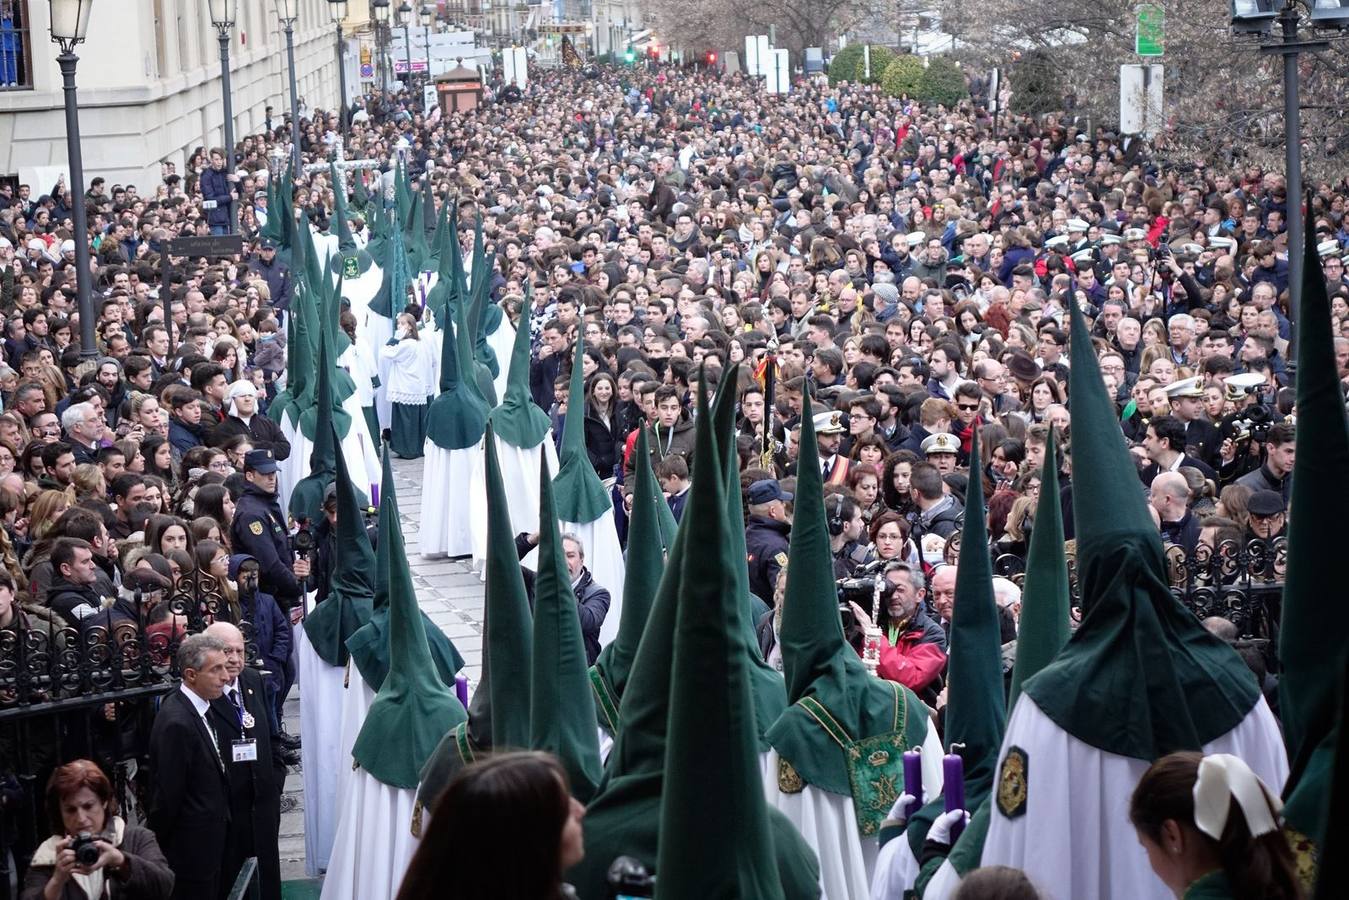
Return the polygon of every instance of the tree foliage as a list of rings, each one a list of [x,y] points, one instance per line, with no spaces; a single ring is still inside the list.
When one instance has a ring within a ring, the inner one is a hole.
[[[882,45],[870,44],[870,77],[866,75],[866,66],[862,44],[852,44],[837,53],[831,61],[828,72],[831,85],[844,81],[855,83],[876,84],[881,83],[888,66],[896,57],[894,51]]]
[[[917,100],[919,86],[925,70],[921,60],[916,56],[905,54],[897,57],[887,68],[883,82],[883,88],[888,95],[899,98],[906,97]]]
[[[827,47],[838,34],[852,31],[856,24],[884,12],[882,0],[648,0],[643,7],[663,40],[693,50],[710,48],[741,49],[745,35],[769,33],[771,25],[776,29],[777,46],[791,50],[798,61],[805,47]]]
[[[1158,0],[1165,18],[1165,55],[1156,61],[1165,67],[1164,129],[1153,141],[1162,156],[1182,163],[1201,159],[1219,165],[1251,164],[1282,169],[1284,126],[1280,57],[1261,55],[1254,37],[1231,35],[1229,0]],[[1136,0],[988,0],[965,6],[961,35],[963,55],[981,66],[1010,67],[1013,108],[1030,112],[1064,111],[1113,128],[1119,122],[1119,65],[1140,62],[1134,51]],[[1349,84],[1349,44],[1335,39],[1330,50],[1302,57],[1300,76],[1304,161],[1311,177],[1343,172],[1343,148],[1349,146],[1349,118],[1343,114],[1345,86]],[[1021,60],[1032,62],[1025,72],[1018,72]]]
[[[937,103],[950,107],[969,97],[964,74],[960,67],[947,56],[934,56],[929,58],[927,67],[922,70],[917,89],[917,98],[924,103]]]

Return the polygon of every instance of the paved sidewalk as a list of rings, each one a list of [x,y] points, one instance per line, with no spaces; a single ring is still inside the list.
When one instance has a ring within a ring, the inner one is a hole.
[[[465,661],[463,673],[475,685],[481,674],[481,633],[484,597],[483,585],[466,561],[422,558],[419,545],[422,460],[396,460],[393,465],[407,553],[420,606],[428,616],[455,644]],[[296,807],[282,814],[280,832],[281,873],[283,881],[304,879],[303,788],[301,775],[296,767],[288,774],[283,804],[293,799]],[[300,691],[298,687],[291,692],[285,707],[286,728],[290,733],[300,734],[299,715]]]

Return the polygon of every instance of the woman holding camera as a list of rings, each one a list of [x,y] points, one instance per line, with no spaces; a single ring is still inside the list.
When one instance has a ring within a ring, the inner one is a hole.
[[[56,832],[36,850],[26,876],[20,900],[169,900],[175,879],[152,831],[126,823],[116,815],[117,806],[110,781],[94,762],[78,759],[54,770],[47,786],[47,812]]]

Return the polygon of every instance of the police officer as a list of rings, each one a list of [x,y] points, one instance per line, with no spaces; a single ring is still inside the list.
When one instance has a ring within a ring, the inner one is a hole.
[[[779,572],[786,563],[789,545],[790,521],[784,502],[792,499],[792,494],[782,491],[777,480],[765,479],[753,483],[748,490],[748,508],[749,516],[746,529],[746,545],[750,590],[766,603],[773,606],[774,590]]]
[[[247,483],[237,503],[231,529],[234,552],[252,555],[260,565],[260,590],[273,595],[285,611],[299,605],[302,593],[300,580],[310,576],[310,562],[306,559],[295,559],[289,544],[286,518],[280,509],[277,491],[277,464],[270,449],[255,449],[245,455],[244,475]]]

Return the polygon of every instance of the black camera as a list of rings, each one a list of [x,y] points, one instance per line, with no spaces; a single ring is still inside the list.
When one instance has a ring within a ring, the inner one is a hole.
[[[296,520],[297,530],[291,538],[291,550],[303,559],[308,559],[315,549],[316,541],[307,518],[300,518]]]
[[[635,900],[635,898],[654,898],[655,879],[641,862],[629,856],[621,856],[616,858],[608,869],[607,878],[610,900]]]
[[[98,863],[102,851],[96,846],[95,841],[107,839],[103,834],[92,834],[88,832],[80,832],[72,842],[70,847],[74,852],[77,863],[86,869]]]

